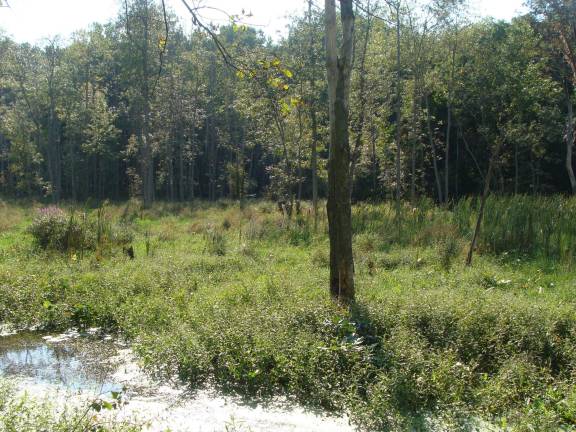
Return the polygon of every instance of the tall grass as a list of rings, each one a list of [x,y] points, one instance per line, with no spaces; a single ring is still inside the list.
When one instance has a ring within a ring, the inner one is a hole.
[[[481,252],[491,254],[509,253],[535,258],[546,258],[559,260],[564,263],[573,263],[576,253],[576,198],[557,196],[544,197],[519,195],[520,196],[490,196],[487,201],[478,246]],[[468,198],[457,202],[451,210],[435,206],[430,200],[423,200],[413,207],[406,203],[403,207],[401,216],[397,217],[395,205],[387,203],[377,205],[367,204],[359,204],[353,208],[353,230],[356,235],[369,234],[377,237],[377,242],[381,248],[392,245],[427,246],[440,243],[453,244],[456,238],[465,241],[471,238],[479,206],[479,200],[475,198]]]
[[[500,254],[506,252],[511,252],[536,257],[543,257],[557,259],[571,263],[575,257],[576,239],[576,198],[568,198],[561,196],[542,197],[532,196],[520,196],[504,197],[492,196],[487,200],[482,228],[480,234],[479,248],[484,252]],[[453,210],[453,220],[463,236],[469,236],[477,213],[478,203],[476,199],[471,198],[463,200],[456,204]]]

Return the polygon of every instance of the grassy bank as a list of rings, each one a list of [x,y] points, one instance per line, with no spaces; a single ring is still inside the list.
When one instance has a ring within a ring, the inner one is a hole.
[[[399,222],[391,205],[357,205],[354,210],[355,247],[358,301],[351,311],[336,306],[328,296],[328,245],[324,215],[316,233],[308,210],[290,222],[269,202],[253,202],[242,209],[232,203],[157,206],[144,212],[134,203],[107,207],[97,220],[129,232],[136,257],[132,261],[114,241],[98,241],[89,250],[47,251],[36,246],[29,229],[37,212],[32,205],[2,204],[0,208],[0,322],[62,330],[71,326],[103,326],[127,334],[150,370],[159,375],[177,375],[194,385],[210,381],[226,390],[263,397],[283,393],[302,403],[350,413],[353,422],[364,430],[402,430],[426,427],[427,418],[440,416],[457,431],[472,416],[482,417],[511,430],[573,430],[576,424],[576,308],[572,249],[576,223],[571,215],[576,201],[559,198],[540,199],[520,197],[515,199],[493,199],[489,204],[478,257],[472,269],[464,267],[464,250],[475,215],[475,204],[467,200],[450,209],[439,209],[425,201],[415,208],[406,205]]]

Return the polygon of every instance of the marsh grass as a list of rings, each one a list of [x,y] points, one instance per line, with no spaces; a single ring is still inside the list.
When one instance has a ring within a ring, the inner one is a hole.
[[[416,418],[441,415],[454,430],[464,430],[459,419],[479,417],[517,431],[574,429],[576,418],[576,305],[574,294],[575,274],[570,265],[569,240],[573,234],[563,231],[551,221],[562,209],[573,209],[575,200],[557,197],[546,198],[548,205],[538,205],[533,198],[519,197],[517,201],[492,197],[477,260],[472,268],[466,268],[459,250],[465,245],[475,216],[475,205],[471,200],[456,204],[453,210],[437,209],[427,200],[415,208],[405,205],[403,217],[397,220],[393,206],[360,204],[354,208],[357,303],[351,310],[343,309],[330,300],[327,287],[329,259],[325,217],[315,232],[309,217],[288,219],[277,212],[271,203],[256,202],[241,208],[232,204],[180,206],[162,205],[143,211],[129,223],[134,236],[135,261],[113,254],[99,261],[92,252],[74,261],[67,255],[48,255],[34,249],[24,219],[0,239],[0,322],[62,329],[72,325],[97,326],[122,332],[130,339],[148,369],[160,377],[177,375],[195,387],[208,381],[224,390],[261,398],[281,394],[307,405],[348,412],[353,422],[363,430],[410,430]],[[121,218],[126,206],[110,206],[107,211],[114,226]],[[499,225],[516,223],[512,233],[491,225],[497,220]],[[523,229],[533,229],[534,238],[523,234]],[[171,233],[167,241],[158,240],[163,232]],[[507,243],[501,243],[496,236],[507,235]],[[153,253],[145,254],[153,238]],[[568,230],[571,218],[562,216]]]

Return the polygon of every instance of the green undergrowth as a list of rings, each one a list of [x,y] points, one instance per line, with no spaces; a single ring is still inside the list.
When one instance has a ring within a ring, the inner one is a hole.
[[[452,430],[466,430],[477,419],[484,419],[506,430],[531,431],[574,430],[576,423],[576,328],[575,275],[567,246],[546,251],[537,237],[530,247],[501,250],[484,241],[471,269],[463,265],[474,210],[471,202],[456,205],[453,209],[437,209],[425,202],[416,208],[406,205],[399,221],[391,205],[356,205],[354,215],[357,302],[350,310],[339,307],[328,296],[328,245],[325,214],[320,216],[317,232],[306,207],[302,215],[288,221],[271,203],[253,202],[241,209],[234,203],[179,205],[160,204],[144,211],[135,202],[107,208],[110,220],[121,221],[133,235],[134,260],[116,246],[104,253],[88,252],[84,255],[40,250],[27,230],[34,211],[28,206],[3,205],[0,210],[15,213],[14,223],[0,235],[0,321],[23,327],[33,325],[49,329],[98,326],[126,334],[150,371],[159,376],[177,376],[196,387],[208,382],[224,390],[262,399],[282,393],[303,404],[349,414],[352,422],[362,430],[426,430],[435,421]],[[562,246],[569,233],[551,234]],[[486,240],[495,229],[485,228]]]
[[[140,426],[126,421],[120,421],[111,416],[105,418],[96,415],[95,406],[101,404],[100,399],[90,403],[86,402],[87,407],[81,406],[56,407],[48,396],[40,397],[35,397],[17,390],[15,386],[9,381],[0,379],[0,432],[36,432],[40,431],[61,432],[135,432],[143,430]]]

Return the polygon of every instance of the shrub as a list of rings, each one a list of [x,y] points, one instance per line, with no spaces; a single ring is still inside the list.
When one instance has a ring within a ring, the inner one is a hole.
[[[221,231],[211,228],[206,231],[204,236],[205,244],[205,250],[209,253],[215,255],[222,256],[226,255],[227,244],[226,243],[226,239]]]
[[[444,270],[449,271],[455,259],[460,255],[461,251],[461,244],[456,236],[447,236],[444,240],[439,243],[439,257],[441,266]]]
[[[85,214],[80,221],[74,214],[68,216],[64,211],[56,207],[52,206],[39,210],[29,230],[38,246],[46,250],[51,250],[64,251],[75,250],[94,249],[96,242],[94,236],[90,236],[88,228]]]
[[[84,213],[77,214],[73,213],[69,214],[56,206],[39,209],[28,231],[33,237],[35,242],[41,249],[64,252],[92,250],[109,250],[113,245],[126,246],[133,241],[134,235],[130,226],[125,223],[117,225],[112,224],[104,212],[103,208],[97,210],[95,216]]]

